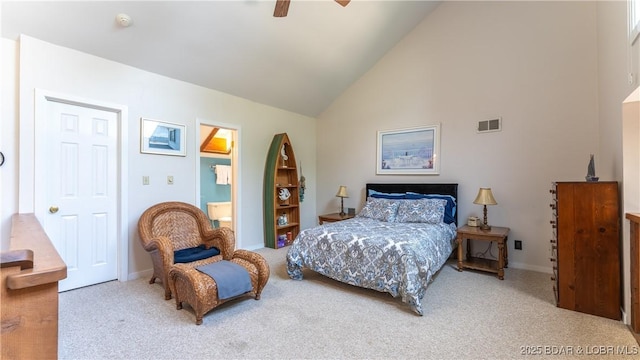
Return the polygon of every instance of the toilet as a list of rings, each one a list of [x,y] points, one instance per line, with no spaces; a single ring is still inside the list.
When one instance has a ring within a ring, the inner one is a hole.
[[[208,214],[209,218],[214,221],[218,221],[218,227],[225,227],[232,228],[232,202],[208,202],[207,204]]]

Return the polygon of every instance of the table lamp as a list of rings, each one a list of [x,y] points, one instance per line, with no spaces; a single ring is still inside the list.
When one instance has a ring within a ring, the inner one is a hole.
[[[480,188],[476,198],[473,202],[475,204],[483,205],[484,220],[483,225],[479,226],[483,230],[490,230],[491,226],[488,225],[487,216],[487,205],[496,205],[497,203],[492,194],[491,188]]]
[[[340,186],[338,191],[336,195],[336,197],[340,197],[341,199],[341,207],[340,216],[344,216],[347,214],[344,212],[344,208],[343,203],[344,198],[348,198],[347,191],[347,187],[345,186]]]

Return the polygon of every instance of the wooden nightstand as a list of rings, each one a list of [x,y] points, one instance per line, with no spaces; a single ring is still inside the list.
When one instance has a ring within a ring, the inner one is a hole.
[[[321,225],[325,222],[335,222],[349,219],[354,217],[354,215],[344,214],[346,215],[342,216],[338,213],[329,213],[331,214],[326,214],[318,216],[318,220],[320,225]]]
[[[508,266],[507,237],[508,239],[509,228],[493,226],[490,230],[481,230],[480,227],[465,226],[460,227],[457,231],[458,261],[458,272],[466,268],[496,273],[501,281],[504,279],[504,268]],[[470,240],[495,241],[498,246],[498,259],[496,260],[475,257],[471,256],[470,247]],[[465,239],[467,240],[466,255],[466,260],[463,259],[463,253],[462,246]]]

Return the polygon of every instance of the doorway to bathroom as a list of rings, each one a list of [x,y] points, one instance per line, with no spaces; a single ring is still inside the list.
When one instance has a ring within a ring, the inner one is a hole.
[[[236,231],[236,238],[239,238],[237,231],[238,218],[235,205],[237,201],[238,168],[237,164],[238,154],[238,129],[232,126],[216,124],[205,120],[198,120],[199,141],[199,154],[197,168],[199,172],[197,189],[199,206],[208,216],[214,227],[228,227]]]

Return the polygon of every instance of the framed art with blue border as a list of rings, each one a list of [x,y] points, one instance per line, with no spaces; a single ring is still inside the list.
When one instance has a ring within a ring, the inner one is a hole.
[[[440,149],[440,124],[396,130],[377,131],[377,149],[376,174],[405,174],[428,175],[438,175],[440,167],[439,155]]]

